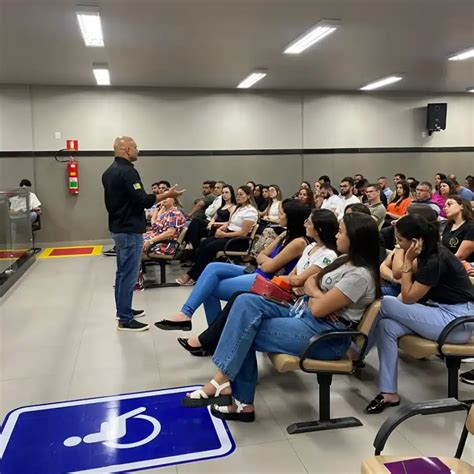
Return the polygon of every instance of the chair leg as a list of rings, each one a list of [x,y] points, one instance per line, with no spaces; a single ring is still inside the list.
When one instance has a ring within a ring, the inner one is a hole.
[[[166,266],[167,262],[163,260],[159,261],[160,273],[160,281],[158,282],[155,280],[146,279],[144,283],[144,289],[157,288],[161,288],[176,287],[180,286],[174,282],[166,283]]]
[[[349,427],[362,426],[361,421],[354,417],[330,418],[330,388],[332,381],[333,374],[325,374],[319,373],[317,376],[319,387],[319,408],[320,418],[317,420],[306,422],[295,423],[288,426],[286,431],[290,434],[295,434],[316,431],[320,431],[345,428]]]
[[[446,364],[448,371],[448,397],[452,397],[458,399],[458,375],[460,367],[461,362],[461,358],[451,357],[446,357]]]

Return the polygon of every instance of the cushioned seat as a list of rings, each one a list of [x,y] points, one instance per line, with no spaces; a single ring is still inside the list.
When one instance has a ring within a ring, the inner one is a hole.
[[[386,419],[376,435],[373,445],[375,449],[375,455],[364,460],[361,469],[361,474],[384,474],[389,472],[385,464],[395,462],[408,461],[422,456],[385,456],[381,455],[392,432],[396,430],[399,425],[406,420],[418,415],[429,416],[434,416],[443,413],[450,413],[460,411],[469,410],[461,436],[454,457],[438,457],[438,459],[450,469],[452,473],[461,474],[474,474],[474,467],[461,459],[466,442],[469,433],[474,434],[474,406],[470,403],[459,402],[453,398],[437,400],[408,404],[402,407],[395,413]],[[421,467],[415,467],[407,463],[402,468],[404,472],[422,472]],[[436,452],[428,454],[431,457],[436,457]]]
[[[344,373],[351,374],[354,369],[353,361],[346,357],[338,361],[317,360],[307,359],[304,364],[305,368],[312,371],[331,371],[339,373]],[[300,357],[284,354],[269,354],[269,357],[277,371],[283,373],[300,369]]]
[[[361,470],[361,474],[387,474],[388,471],[384,464],[398,461],[413,459],[416,457],[381,456],[373,457],[365,460],[362,465]],[[443,457],[439,457],[440,460],[454,472],[457,474],[474,474],[474,467],[463,461],[455,458]]]
[[[358,426],[362,426],[361,421],[354,417],[330,418],[330,386],[334,374],[350,375],[356,371],[360,365],[364,356],[369,332],[379,312],[381,300],[376,300],[366,309],[356,329],[343,331],[325,331],[311,338],[308,345],[299,356],[284,354],[267,354],[270,360],[278,372],[283,373],[301,369],[305,372],[316,374],[319,387],[319,420],[297,423],[288,426],[287,431],[291,434],[313,431],[317,431]],[[348,335],[360,349],[360,356],[358,360],[354,361],[345,356],[339,360],[320,360],[307,358],[307,354],[311,353],[322,340],[326,341],[332,337],[340,337],[342,332]]]

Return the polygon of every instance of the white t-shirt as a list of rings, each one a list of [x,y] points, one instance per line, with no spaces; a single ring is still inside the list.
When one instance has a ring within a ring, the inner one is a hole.
[[[10,199],[10,207],[13,212],[26,212],[27,208],[26,197],[20,196],[15,196]],[[36,209],[41,206],[41,203],[33,191],[29,193],[30,206],[30,210]]]
[[[321,204],[321,209],[326,209],[331,211],[337,214],[339,208],[341,204],[341,200],[338,196],[334,195],[333,195],[328,198],[324,199],[322,205]]]
[[[222,196],[218,196],[205,210],[205,214],[208,220],[210,220],[215,215],[217,211],[222,205]]]
[[[350,198],[346,199],[342,198],[341,200],[340,198],[340,204],[337,213],[338,220],[343,218],[345,209],[348,205],[357,203],[361,203],[361,202],[358,197],[357,197],[353,195]]]
[[[229,221],[228,230],[232,232],[241,231],[243,227],[243,221],[251,221],[254,223],[256,223],[258,219],[258,212],[253,206],[249,204],[249,205],[243,207],[239,207],[231,216]]]
[[[296,271],[297,275],[301,274],[308,268],[312,265],[316,265],[322,269],[332,263],[337,257],[336,252],[332,250],[325,247],[320,247],[310,255],[310,253],[316,245],[316,243],[310,243],[304,250],[302,255],[298,261],[296,265]]]
[[[268,217],[273,221],[277,221],[279,218],[279,207],[281,202],[279,201],[273,201],[271,205],[270,206],[268,213]]]

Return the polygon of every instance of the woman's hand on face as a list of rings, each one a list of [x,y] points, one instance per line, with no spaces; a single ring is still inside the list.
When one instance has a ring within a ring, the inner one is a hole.
[[[422,250],[423,246],[423,239],[419,238],[421,239],[413,239],[411,244],[407,251],[406,250],[405,255],[404,257],[406,261],[413,262],[420,254]]]

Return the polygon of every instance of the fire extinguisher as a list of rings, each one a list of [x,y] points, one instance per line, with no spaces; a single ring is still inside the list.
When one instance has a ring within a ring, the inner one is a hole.
[[[75,159],[71,157],[67,164],[68,189],[69,194],[75,195],[79,195],[79,163]]]

